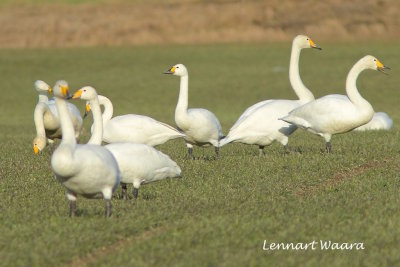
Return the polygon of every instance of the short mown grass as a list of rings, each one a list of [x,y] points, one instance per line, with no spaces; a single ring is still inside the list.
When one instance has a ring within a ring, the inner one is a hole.
[[[288,80],[289,44],[261,45],[171,46],[40,50],[0,50],[1,95],[0,100],[0,222],[0,266],[147,266],[151,265],[172,266],[300,266],[394,266],[400,263],[398,248],[400,236],[400,201],[399,196],[400,176],[399,84],[400,54],[397,44],[373,45],[337,45],[320,43],[324,51],[305,50],[301,57],[301,75],[304,82],[318,97],[331,93],[344,93],[345,77],[351,66],[364,55],[371,53],[393,69],[389,77],[369,70],[361,74],[358,84],[361,94],[372,103],[376,111],[385,111],[393,118],[395,127],[389,131],[375,131],[334,136],[332,140],[333,154],[325,155],[323,139],[299,130],[289,140],[294,152],[287,154],[278,143],[266,148],[267,157],[259,157],[257,147],[238,144],[227,145],[221,149],[221,158],[214,161],[214,149],[194,148],[196,160],[187,160],[184,141],[176,140],[157,147],[177,161],[183,171],[183,178],[167,180],[141,187],[138,200],[121,201],[118,190],[113,200],[114,214],[109,220],[104,218],[104,201],[78,198],[78,217],[70,219],[64,188],[57,182],[50,168],[50,152],[48,147],[38,157],[33,154],[31,143],[34,136],[33,111],[37,98],[32,83],[38,78],[53,84],[58,78],[67,80],[73,90],[85,85],[92,85],[113,101],[115,115],[128,113],[145,114],[174,126],[174,111],[178,95],[179,78],[161,74],[173,64],[184,63],[189,71],[189,107],[207,107],[220,118],[225,135],[244,109],[261,100],[275,98],[295,99]],[[338,251],[262,251],[264,239],[269,242],[304,242],[331,240],[335,242],[363,242],[366,250]],[[85,121],[85,129],[80,142],[88,141],[90,118]],[[75,102],[82,111],[83,103]]]

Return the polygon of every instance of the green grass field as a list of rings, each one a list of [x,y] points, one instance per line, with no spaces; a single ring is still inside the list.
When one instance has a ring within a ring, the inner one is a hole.
[[[400,127],[399,99],[400,69],[398,44],[366,44],[338,45],[319,43],[324,50],[305,50],[300,58],[302,80],[318,97],[331,93],[344,93],[345,76],[352,65],[365,54],[372,54],[393,69],[388,76],[372,71],[362,73],[357,84],[361,94],[372,103],[376,111],[385,111],[394,119],[394,128],[387,132],[351,133],[332,137],[333,154],[325,155],[323,139],[298,129],[289,142],[296,152],[286,154],[281,146],[276,144],[266,148],[267,157],[259,157],[257,147],[234,144],[222,147],[220,160],[214,160],[214,150],[195,148],[196,161],[186,160],[186,148],[182,139],[158,147],[179,163],[183,171],[183,179],[166,180],[141,187],[138,200],[121,201],[118,190],[113,200],[114,214],[109,220],[104,218],[104,201],[78,198],[78,217],[70,219],[64,188],[57,182],[50,168],[50,152],[48,147],[38,157],[33,154],[31,143],[35,135],[33,113],[37,98],[32,83],[39,78],[52,84],[59,79],[67,79],[73,91],[83,85],[94,85],[99,93],[108,96],[113,102],[115,115],[131,113],[148,115],[174,126],[174,111],[178,95],[179,78],[161,74],[173,64],[184,63],[189,71],[189,106],[209,108],[221,121],[225,135],[244,109],[261,100],[275,98],[295,98],[288,80],[290,44],[262,45],[170,46],[49,50],[0,50],[1,95],[0,100],[0,262],[1,266],[235,266],[394,266],[400,264],[399,246],[400,238]],[[307,242],[325,240],[336,242],[363,242],[366,250],[338,251],[262,251],[264,239],[270,242]],[[86,120],[82,143],[88,139],[90,119]],[[83,102],[75,102],[83,111]]]

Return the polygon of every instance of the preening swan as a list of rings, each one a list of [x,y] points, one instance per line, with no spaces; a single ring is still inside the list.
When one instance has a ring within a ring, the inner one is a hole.
[[[140,185],[156,181],[167,178],[180,177],[181,175],[181,170],[177,164],[166,155],[150,146],[144,144],[122,143],[113,143],[105,146],[114,156],[118,164],[121,174],[121,183],[123,190],[123,196],[126,200],[126,191],[128,183],[133,184],[133,194],[135,198],[138,196],[138,192]],[[100,105],[96,90],[93,87],[85,86],[74,93],[73,98],[89,101],[93,115],[93,128],[92,135],[88,143],[93,144],[101,144],[102,140],[102,121]]]
[[[393,126],[393,121],[386,112],[376,112],[373,117],[368,123],[354,129],[354,131],[358,131],[375,130],[390,130]]]
[[[359,75],[363,70],[370,69],[383,71],[389,67],[384,66],[379,60],[369,55],[362,58],[353,66],[348,75],[346,81],[346,90],[347,96],[341,95],[328,95],[313,101],[291,111],[288,116],[281,119],[296,125],[313,133],[321,136],[325,139],[327,152],[331,153],[331,145],[330,141],[333,134],[344,133],[369,122],[374,115],[374,111],[369,102],[360,95],[356,86],[356,82]]]
[[[202,146],[214,145],[217,156],[219,155],[219,141],[223,136],[220,122],[214,114],[208,110],[200,108],[196,108],[188,109],[188,72],[186,68],[183,64],[177,64],[169,69],[163,74],[171,74],[180,77],[180,88],[179,97],[175,112],[175,121],[178,128],[186,134],[185,140],[188,148],[189,157],[193,159],[193,145]]]
[[[46,142],[53,143],[55,138],[61,138],[61,127],[57,110],[55,104],[55,100],[53,99],[49,100],[47,96],[47,92],[51,92],[51,88],[48,84],[41,80],[37,80],[34,85],[37,92],[38,92],[39,98],[38,102],[35,108],[34,115],[34,119],[36,131],[37,134],[33,141],[33,145],[34,153],[37,154],[46,147]],[[74,104],[68,103],[68,109],[70,114],[72,118],[73,124],[75,131],[75,137],[78,138],[82,125],[82,119],[80,113],[78,109]]]
[[[103,197],[106,201],[106,215],[108,218],[111,214],[111,198],[114,191],[118,186],[120,182],[120,175],[117,163],[111,153],[106,149],[98,145],[82,145],[76,144],[75,134],[71,118],[69,114],[66,99],[68,96],[69,87],[65,81],[58,81],[54,87],[55,100],[61,124],[62,132],[62,140],[60,144],[53,154],[51,160],[51,165],[52,169],[60,183],[67,189],[67,197],[70,202],[70,216],[75,216],[76,202],[77,195],[81,195],[87,198],[96,198]]]
[[[233,126],[226,137],[220,141],[220,146],[233,142],[237,142],[247,144],[259,146],[260,154],[264,154],[264,146],[270,145],[274,140],[279,142],[286,147],[288,143],[288,136],[294,132],[297,127],[278,119],[286,115],[293,109],[313,100],[314,97],[310,90],[304,85],[299,75],[299,63],[300,51],[305,48],[312,48],[321,49],[309,37],[302,35],[298,35],[293,39],[290,62],[289,75],[291,85],[299,100],[266,100],[258,103],[246,109]]]
[[[110,100],[104,96],[98,95],[99,104],[104,106],[104,111],[102,115],[103,125],[103,141],[107,143],[125,142],[145,144],[152,146],[160,145],[172,139],[186,136],[173,127],[146,116],[131,114],[123,115],[112,118],[113,112],[113,106]],[[90,112],[90,104],[86,104],[86,112]],[[93,133],[93,126],[92,131]]]

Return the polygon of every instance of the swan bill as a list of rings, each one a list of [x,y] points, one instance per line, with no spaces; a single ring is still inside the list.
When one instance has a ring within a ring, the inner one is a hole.
[[[171,68],[163,73],[164,74],[174,74],[175,72],[176,67],[175,69],[175,67],[171,67]]]
[[[383,63],[378,60],[376,60],[377,70],[383,73],[388,75],[390,73],[388,73],[384,70],[389,70],[392,69],[388,67],[384,65],[383,64]]]

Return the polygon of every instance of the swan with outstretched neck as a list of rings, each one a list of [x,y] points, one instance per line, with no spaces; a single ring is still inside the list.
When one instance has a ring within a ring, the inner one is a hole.
[[[120,183],[120,175],[118,165],[113,156],[108,150],[101,146],[92,144],[82,145],[76,143],[74,130],[71,118],[69,114],[66,99],[69,95],[69,87],[67,82],[58,80],[53,90],[55,97],[55,101],[61,124],[62,134],[62,141],[51,157],[51,167],[58,180],[67,190],[67,197],[70,203],[70,216],[75,216],[77,195],[81,195],[87,198],[104,198],[106,201],[106,217],[111,216],[111,199],[113,193]]]
[[[152,147],[144,144],[124,143],[116,143],[103,146],[113,154],[118,164],[121,174],[121,184],[124,199],[127,199],[127,184],[133,184],[133,196],[137,199],[139,187],[144,184],[168,178],[181,177],[181,168],[166,155]],[[75,92],[72,99],[80,99],[88,101],[92,110],[93,118],[93,129],[91,137],[87,144],[96,144],[100,145],[103,139],[102,134],[102,117],[99,99],[95,88],[89,86],[85,86]]]
[[[193,145],[200,146],[207,146],[211,145],[214,146],[217,157],[219,156],[219,140],[223,137],[222,130],[220,123],[216,116],[213,113],[206,109],[200,108],[192,108],[188,109],[188,86],[189,78],[187,68],[182,64],[176,64],[168,70],[163,73],[181,77],[180,78],[180,88],[178,101],[175,112],[175,121],[178,128],[186,135],[185,139],[188,150],[189,157],[193,159]]]
[[[332,135],[347,132],[367,123],[371,120],[374,115],[374,110],[370,103],[361,96],[357,88],[356,83],[358,77],[361,72],[367,69],[378,70],[382,72],[389,68],[382,64],[379,60],[369,55],[362,58],[353,66],[348,74],[346,81],[346,90],[347,96],[343,95],[329,95],[315,100],[291,111],[288,116],[281,118],[285,121],[307,130],[324,138],[326,145],[326,152],[331,153],[331,144],[330,142]]]
[[[41,80],[37,80],[34,84],[37,92],[39,96],[38,102],[35,108],[34,115],[34,119],[36,131],[36,136],[33,141],[33,149],[35,154],[37,154],[44,149],[47,143],[52,144],[56,138],[61,139],[61,127],[59,118],[54,99],[49,100],[47,94],[52,88],[48,84]],[[79,136],[83,121],[78,108],[74,105],[68,102],[68,110],[72,119],[75,132],[75,138],[78,138]]]
[[[276,141],[287,147],[289,135],[293,133],[297,127],[278,119],[286,115],[292,110],[313,100],[314,97],[310,90],[303,84],[299,74],[299,59],[301,50],[305,48],[312,48],[321,49],[309,37],[302,35],[298,35],[293,40],[290,60],[289,77],[292,88],[299,99],[297,100],[267,100],[257,103],[245,110],[230,130],[227,136],[220,141],[220,146],[233,142],[237,142],[252,145],[258,145],[261,156],[264,154],[264,147]]]
[[[123,115],[112,118],[113,114],[113,106],[111,101],[105,96],[98,95],[99,104],[104,106],[104,110],[102,115],[103,127],[103,141],[107,143],[128,142],[133,143],[144,144],[152,146],[156,146],[164,143],[170,140],[186,136],[170,125],[158,121],[147,116],[132,114]],[[90,112],[91,106],[87,101],[85,116]],[[93,132],[93,126],[92,128],[92,134]]]

